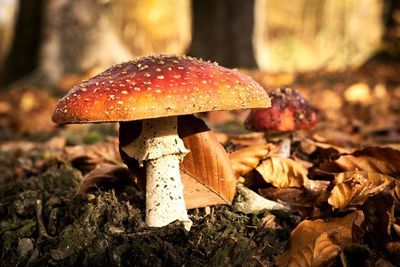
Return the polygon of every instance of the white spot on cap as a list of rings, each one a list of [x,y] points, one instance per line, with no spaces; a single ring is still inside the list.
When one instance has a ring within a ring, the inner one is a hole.
[[[124,90],[120,92],[122,93],[120,94],[128,94],[128,91]]]
[[[157,79],[161,79],[160,80],[164,79],[164,76],[163,75],[159,75],[158,77],[157,75]]]

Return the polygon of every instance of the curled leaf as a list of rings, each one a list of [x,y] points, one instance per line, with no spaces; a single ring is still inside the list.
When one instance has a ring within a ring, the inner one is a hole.
[[[182,180],[184,187],[184,195],[187,209],[191,208],[202,207],[219,204],[226,204],[231,203],[235,194],[236,180],[229,161],[229,157],[225,150],[211,130],[201,132],[188,135],[182,138],[186,148],[190,150],[180,165]],[[198,121],[199,124],[204,122]]]
[[[361,171],[352,171],[350,172],[346,172],[335,175],[335,185],[328,199],[328,203],[337,209],[343,209],[358,205],[362,205],[369,197],[393,186],[395,182],[393,178],[389,176],[377,173]]]
[[[310,181],[307,177],[307,170],[300,164],[289,158],[282,157],[276,156],[272,156],[262,161],[256,168],[256,171],[261,175],[265,182],[269,183],[277,187],[283,188],[290,187],[303,187],[310,188]]]
[[[369,147],[362,150],[355,151],[354,153],[342,155],[338,159],[331,161],[324,161],[319,167],[319,169],[328,172],[337,173],[335,172],[356,171],[363,171],[379,173],[391,176],[396,176],[400,171],[400,151],[387,147]]]
[[[305,220],[298,225],[291,233],[289,250],[280,256],[277,261],[277,265],[282,266],[328,266],[336,257],[342,248],[352,243],[352,230],[353,224],[364,219],[362,213],[363,212],[354,212],[344,217],[335,218],[331,218],[325,221],[320,219],[312,221],[308,220]]]
[[[85,194],[96,189],[106,187],[118,188],[124,185],[132,184],[133,178],[131,174],[127,168],[123,166],[113,165],[109,164],[101,165],[87,174],[81,181],[76,190],[76,193],[84,195]]]
[[[77,168],[84,171],[90,171],[96,168],[96,165],[105,164],[118,164],[122,162],[118,149],[118,141],[115,139],[111,139],[110,142],[104,143],[100,143],[89,145],[81,145],[75,146],[65,147],[65,152],[67,161],[71,162],[72,165]]]
[[[252,146],[241,149],[234,152],[229,155],[231,164],[236,177],[238,177],[246,174],[258,166],[261,160],[265,159],[271,151],[271,145],[261,145],[263,146],[256,145]]]

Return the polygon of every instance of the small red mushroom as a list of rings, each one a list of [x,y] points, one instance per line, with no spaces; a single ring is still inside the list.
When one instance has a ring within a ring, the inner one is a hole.
[[[290,155],[291,136],[293,132],[303,129],[309,129],[315,127],[317,122],[317,118],[315,110],[310,105],[306,99],[298,92],[289,88],[280,88],[270,92],[271,102],[271,107],[269,108],[255,109],[251,110],[244,123],[247,130],[265,132],[267,139],[281,139],[279,154],[285,157],[289,157]]]
[[[224,68],[215,64],[188,57],[169,56],[161,55],[140,58],[134,61],[123,63],[115,66],[73,88],[65,97],[60,100],[53,114],[52,120],[58,124],[73,123],[122,122],[142,120],[142,130],[139,137],[121,149],[128,155],[146,167],[146,222],[149,226],[160,227],[176,220],[183,221],[189,231],[191,223],[187,214],[183,194],[183,187],[180,176],[179,163],[188,152],[177,133],[177,116],[187,114],[219,110],[227,110],[244,109],[258,107],[268,107],[270,103],[267,93],[253,80],[248,76],[237,71]]]

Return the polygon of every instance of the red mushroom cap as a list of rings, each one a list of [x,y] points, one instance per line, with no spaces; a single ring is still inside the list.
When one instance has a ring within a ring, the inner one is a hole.
[[[251,110],[245,121],[245,126],[247,130],[265,132],[269,134],[281,134],[303,129],[308,129],[316,126],[317,121],[316,112],[309,104],[301,94],[289,88],[280,88],[270,93],[272,106],[269,108],[255,109]]]
[[[60,124],[69,123],[128,121],[144,119],[179,115],[218,110],[231,110],[270,106],[270,101],[264,89],[248,76],[237,71],[228,69],[215,64],[188,57],[184,57],[160,55],[161,56],[151,56],[113,66],[102,73],[79,85],[72,88],[66,96],[60,100],[52,116],[52,121]]]

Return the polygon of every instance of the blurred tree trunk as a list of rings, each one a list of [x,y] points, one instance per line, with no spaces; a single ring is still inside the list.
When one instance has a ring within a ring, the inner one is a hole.
[[[257,67],[253,51],[252,40],[254,21],[254,0],[244,0],[240,1],[234,0],[192,0],[192,11],[193,15],[192,34],[192,43],[190,48],[188,54],[208,60],[216,61],[222,65],[228,67],[237,67],[252,68]]]
[[[14,38],[11,45],[11,49],[4,62],[2,71],[0,75],[0,84],[4,85],[19,79],[33,71],[38,64],[39,58],[40,39],[42,34],[42,27],[44,4],[44,0],[19,0],[19,8],[14,29]]]
[[[19,0],[20,7],[15,28],[14,43],[19,45],[13,46],[6,62],[12,62],[12,64],[5,64],[1,77],[1,83],[5,85],[15,81],[33,71],[28,80],[33,84],[55,86],[65,74],[85,72],[95,67],[104,67],[130,58],[131,55],[121,42],[102,12],[103,5],[97,0]]]
[[[383,37],[383,53],[393,59],[400,60],[400,4],[400,0],[384,0],[384,13],[383,17],[385,25],[385,31]]]

